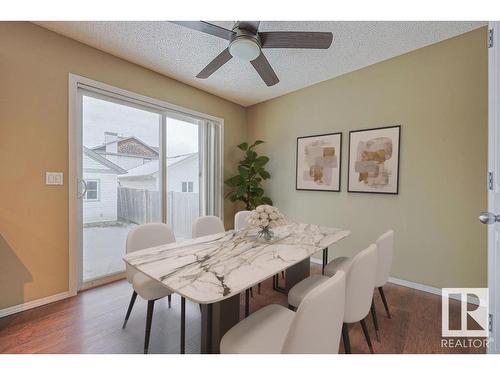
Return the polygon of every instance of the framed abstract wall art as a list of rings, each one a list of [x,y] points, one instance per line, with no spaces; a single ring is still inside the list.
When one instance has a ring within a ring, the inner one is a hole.
[[[331,191],[336,192],[340,192],[341,161],[342,133],[332,133],[330,134],[316,135],[297,138],[296,181],[296,190],[302,190]]]
[[[399,182],[400,129],[400,126],[391,126],[378,128],[353,131],[349,132],[348,192],[394,194],[398,194]]]

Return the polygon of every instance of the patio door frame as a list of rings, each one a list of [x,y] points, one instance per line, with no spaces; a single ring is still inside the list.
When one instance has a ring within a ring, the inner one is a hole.
[[[68,174],[69,202],[69,293],[75,296],[82,287],[80,271],[82,262],[82,200],[78,198],[79,190],[79,180],[82,175],[82,104],[81,89],[91,92],[95,96],[101,96],[111,101],[126,102],[132,105],[161,115],[160,134],[160,165],[162,172],[162,221],[167,222],[167,172],[165,168],[166,146],[166,118],[171,117],[188,116],[202,121],[199,142],[199,153],[205,157],[199,157],[200,184],[200,206],[204,214],[210,213],[219,216],[223,221],[223,181],[224,119],[195,111],[129,91],[81,76],[69,73],[68,84],[68,126],[69,162]],[[124,277],[124,272],[104,277],[87,285],[83,285],[83,289],[103,284]],[[208,172],[211,167],[208,163],[217,163],[219,167],[214,172],[213,168]],[[207,144],[217,136],[216,147]]]

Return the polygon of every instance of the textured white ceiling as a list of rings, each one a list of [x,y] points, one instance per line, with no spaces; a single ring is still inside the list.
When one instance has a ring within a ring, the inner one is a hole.
[[[88,22],[36,22],[41,26],[178,80],[242,105],[247,106],[264,101],[405,53],[472,30],[487,24],[486,22],[345,22],[261,21],[259,31],[331,31],[335,39],[329,50],[268,49],[264,51],[280,80],[274,87],[267,87],[250,64],[233,59],[207,79],[203,80],[194,77],[201,70],[228,45],[228,41],[167,22],[115,22]],[[231,28],[234,22],[212,22],[222,27]]]

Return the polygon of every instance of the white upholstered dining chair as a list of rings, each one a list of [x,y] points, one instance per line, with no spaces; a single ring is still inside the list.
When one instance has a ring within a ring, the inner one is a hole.
[[[204,236],[214,234],[225,232],[224,224],[222,223],[221,219],[216,216],[204,216],[196,218],[193,222],[192,227],[192,237],[195,238]]]
[[[224,354],[274,354],[278,353],[307,354],[338,354],[344,311],[345,289],[345,274],[339,271],[334,277],[330,278],[324,283],[313,289],[306,295],[296,312],[276,304],[269,305],[257,311],[231,328],[223,337],[220,344],[220,351]]]
[[[378,289],[388,318],[391,318],[389,308],[383,288],[389,279],[394,249],[394,230],[388,230],[377,239],[375,243],[377,246],[377,262],[375,282],[374,287]],[[341,269],[345,270],[349,265],[353,258],[339,257],[330,262],[325,268],[325,274],[329,276],[334,275],[336,271]],[[371,309],[371,313],[375,329],[377,340],[380,342],[379,326],[374,301],[372,301]]]
[[[159,282],[134,269],[134,268],[126,264],[126,273],[127,281],[132,284],[133,292],[122,328],[125,329],[137,296],[138,295],[148,301],[145,335],[144,348],[144,353],[148,353],[151,326],[155,301],[164,297],[168,296],[169,300],[167,305],[171,306],[171,291]],[[144,249],[170,243],[175,242],[175,237],[171,229],[167,224],[161,223],[150,223],[137,226],[131,230],[128,234],[126,242],[126,252],[127,254]]]
[[[333,276],[315,275],[310,276],[297,284],[289,291],[288,298],[288,302],[290,307],[296,308],[300,306],[309,291],[323,284],[340,272],[346,273],[346,296],[344,318],[344,323],[342,329],[342,333],[345,351],[347,353],[351,353],[349,334],[349,324],[353,323],[360,322],[368,345],[371,353],[373,353],[373,349],[365,321],[366,316],[369,314],[372,301],[375,282],[377,258],[377,246],[373,244],[349,260],[343,263],[345,267],[337,270]]]
[[[389,230],[382,235],[376,241],[378,257],[377,264],[377,272],[375,282],[375,286],[379,291],[388,317],[391,318],[391,316],[385,295],[383,289],[383,287],[387,282],[389,278],[392,265],[393,254],[394,250],[394,230]]]
[[[235,214],[234,223],[234,230],[238,231],[244,229],[248,224],[248,219],[250,215],[251,211],[245,210],[241,211],[240,211]]]

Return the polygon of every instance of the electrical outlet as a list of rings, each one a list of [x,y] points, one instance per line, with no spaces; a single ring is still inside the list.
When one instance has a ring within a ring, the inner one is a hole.
[[[46,172],[46,185],[63,185],[63,173],[61,172]]]

